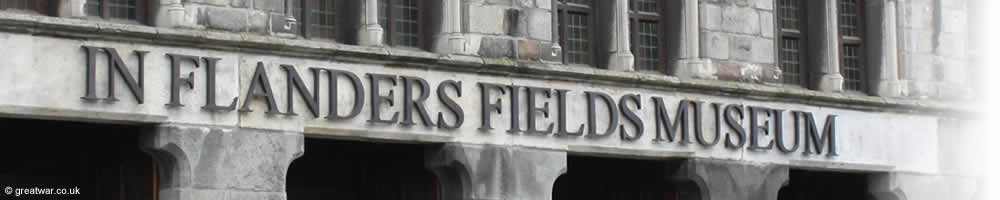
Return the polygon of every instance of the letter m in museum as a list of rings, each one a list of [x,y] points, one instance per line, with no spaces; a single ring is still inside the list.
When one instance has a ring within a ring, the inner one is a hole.
[[[816,124],[812,113],[807,112],[803,112],[796,115],[796,119],[800,115],[804,117],[805,131],[805,150],[802,155],[814,154],[819,155],[823,153],[823,146],[827,147],[827,157],[838,156],[836,149],[836,115],[828,115],[822,132],[818,132]]]

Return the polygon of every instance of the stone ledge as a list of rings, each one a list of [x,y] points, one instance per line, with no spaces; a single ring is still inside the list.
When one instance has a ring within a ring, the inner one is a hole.
[[[44,107],[13,105],[0,105],[0,117],[11,117],[35,119],[48,120],[60,120],[90,122],[102,122],[122,124],[153,124],[166,122],[168,117],[164,115],[157,115],[129,113],[100,111],[68,109]]]
[[[972,106],[939,101],[878,97],[857,94],[831,93],[802,89],[770,86],[758,84],[711,80],[683,79],[657,74],[647,74],[632,72],[618,72],[588,67],[584,69],[560,64],[537,63],[527,64],[518,61],[448,56],[421,51],[381,47],[370,47],[248,34],[235,34],[218,31],[151,27],[142,25],[126,24],[70,18],[62,18],[19,13],[0,12],[0,31],[70,38],[136,42],[163,45],[243,52],[265,53],[292,57],[353,59],[380,61],[388,60],[421,65],[445,71],[468,72],[562,80],[589,82],[597,81],[646,88],[704,93],[759,100],[783,101],[802,104],[863,110],[928,113],[937,115],[968,116],[983,112]]]
[[[452,136],[419,134],[409,134],[379,131],[365,130],[343,129],[318,126],[306,126],[304,129],[304,135],[311,136],[336,139],[363,141],[384,142],[409,143],[448,143],[458,141]]]

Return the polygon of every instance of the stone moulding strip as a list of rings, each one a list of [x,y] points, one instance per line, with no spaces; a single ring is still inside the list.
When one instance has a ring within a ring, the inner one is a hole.
[[[514,61],[453,55],[443,55],[419,51],[380,47],[370,47],[296,39],[289,39],[272,36],[216,31],[173,28],[164,28],[81,19],[44,16],[20,13],[0,12],[0,32],[23,33],[42,36],[137,43],[251,53],[259,53],[281,56],[370,62],[388,64],[395,66],[416,66],[434,70],[535,78],[551,80],[570,80],[588,84],[596,82],[611,82],[615,84],[663,90],[675,90],[768,101],[780,101],[810,105],[860,110],[884,111],[908,113],[923,113],[959,117],[976,115],[982,111],[969,104],[925,100],[879,97],[856,94],[823,92],[797,88],[789,88],[758,84],[715,80],[681,79],[664,75],[635,72],[622,72],[592,68],[571,67],[559,64]]]
[[[133,113],[114,112],[87,110],[83,110],[43,107],[12,105],[0,105],[0,117],[24,118],[46,120],[58,120],[88,122],[99,122],[121,124],[156,124],[166,122],[168,117],[164,115],[143,114]]]
[[[681,158],[691,157],[695,153],[693,150],[689,151],[656,150],[650,149],[641,149],[605,146],[589,145],[568,145],[567,149],[569,153],[574,154],[603,157],[607,157],[622,158],[623,156],[627,158],[646,159],[658,159]]]
[[[449,143],[457,141],[454,136],[419,134],[414,134],[398,132],[376,131],[361,129],[345,129],[317,126],[306,126],[304,129],[304,134],[308,137],[312,137],[349,140],[361,141],[382,142],[409,143]]]
[[[816,169],[848,171],[871,172],[891,172],[895,170],[895,166],[882,164],[862,163],[840,162],[830,162],[810,160],[789,160],[789,166],[795,168]]]

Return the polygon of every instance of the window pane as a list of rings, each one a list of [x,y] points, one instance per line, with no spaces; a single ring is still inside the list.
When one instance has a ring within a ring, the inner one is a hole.
[[[315,7],[310,10],[311,16],[309,24],[311,33],[311,36],[315,37],[331,39],[335,39],[335,8],[334,1],[324,0],[315,0]]]
[[[783,38],[781,42],[781,59],[782,79],[785,84],[796,85],[800,85],[802,80],[801,79],[800,62],[800,57],[801,53],[799,45],[800,44],[800,40],[796,38]]]
[[[780,14],[779,19],[781,29],[799,30],[800,3],[799,0],[779,0],[779,9]]]
[[[633,35],[638,35],[638,47],[636,48],[637,52],[633,52],[636,56],[637,60],[636,64],[639,69],[650,70],[660,70],[660,65],[659,52],[658,23],[654,21],[639,21],[636,29],[638,33]]]
[[[393,30],[392,37],[393,45],[415,47],[419,47],[420,43],[420,25],[419,21],[420,17],[420,11],[418,3],[418,0],[394,0],[392,7],[393,11],[392,22]]]
[[[134,20],[138,19],[137,15],[137,0],[105,0],[108,3],[107,8],[108,15],[110,18],[121,19]]]
[[[99,0],[86,0],[85,5],[84,3],[84,8],[86,15],[91,16],[100,16],[100,5]]]
[[[839,6],[840,16],[839,23],[840,21],[840,33],[844,36],[861,36],[859,28],[860,20],[860,11],[858,7],[859,0],[840,0]]]
[[[862,63],[861,54],[861,45],[848,44],[843,46],[841,70],[844,80],[844,90],[853,90],[858,91],[862,90],[863,72],[864,68]]]
[[[630,4],[630,10],[636,11],[645,12],[657,13],[657,0],[633,0],[632,4]]]
[[[566,50],[565,55],[568,63],[577,64],[590,64],[590,51],[589,34],[590,32],[589,15],[585,13],[570,12],[566,14],[565,41],[566,44],[563,45]]]

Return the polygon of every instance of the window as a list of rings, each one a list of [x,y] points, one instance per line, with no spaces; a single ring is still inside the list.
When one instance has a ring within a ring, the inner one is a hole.
[[[777,12],[780,37],[778,41],[779,52],[778,53],[779,62],[782,72],[782,82],[787,85],[808,87],[809,73],[805,65],[805,53],[806,35],[804,23],[806,21],[804,12],[806,0],[778,0],[778,7]]]
[[[660,21],[660,14],[664,5],[657,0],[631,0],[629,7],[630,42],[632,51],[635,56],[636,70],[653,70],[666,72],[665,66],[663,60],[665,58],[664,43],[664,39],[660,37],[664,31],[663,25]]]
[[[106,19],[132,21],[142,23],[146,23],[147,5],[145,0],[86,0],[84,6],[85,15],[94,16]]]
[[[844,89],[852,91],[863,91],[865,87],[866,74],[865,71],[863,51],[864,47],[863,34],[864,33],[863,26],[864,19],[863,12],[863,0],[839,0],[839,24],[841,60],[841,73],[844,79]]]
[[[333,40],[336,39],[336,9],[339,5],[340,1],[324,0],[292,0],[294,5],[293,14],[297,20],[299,18],[300,30],[300,34],[307,38],[317,38]]]
[[[13,10],[32,11],[40,13],[47,14],[49,9],[48,0],[0,0],[0,10]]]
[[[564,54],[563,59],[565,63],[572,64],[594,64],[594,46],[592,43],[594,37],[592,28],[594,23],[593,16],[593,2],[590,0],[558,0],[558,13],[560,41],[561,45],[564,49]]]
[[[422,34],[423,18],[422,7],[424,3],[423,0],[379,0],[379,22],[385,30],[385,39],[389,45],[406,47],[421,48],[425,41]]]

